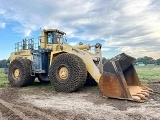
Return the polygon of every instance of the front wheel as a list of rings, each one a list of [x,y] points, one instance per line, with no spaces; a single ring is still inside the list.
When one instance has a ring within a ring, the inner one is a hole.
[[[54,87],[56,91],[63,92],[72,92],[80,89],[85,84],[87,76],[87,72],[86,67],[82,59],[75,55],[66,53],[64,53],[62,54],[57,56],[52,63],[50,67],[49,74],[49,78],[51,83]]]

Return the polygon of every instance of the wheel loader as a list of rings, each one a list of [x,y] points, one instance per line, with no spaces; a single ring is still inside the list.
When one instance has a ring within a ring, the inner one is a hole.
[[[8,78],[9,82],[12,87],[21,87],[31,85],[34,81],[37,76],[40,82],[46,82],[50,81],[51,85],[53,85],[54,89],[59,92],[73,92],[78,90],[82,88],[86,83],[97,84],[99,88],[103,95],[110,98],[124,99],[139,102],[144,102],[148,98],[149,94],[152,90],[149,88],[141,84],[135,69],[133,65],[134,58],[124,53],[122,53],[116,56],[109,61],[102,65],[102,57],[101,50],[102,46],[99,42],[94,45],[80,43],[76,46],[72,46],[68,44],[65,38],[66,33],[57,29],[42,29],[40,38],[38,36],[38,43],[35,43],[35,39],[31,39],[27,40],[25,39],[15,44],[15,50],[9,58],[10,63],[9,66]],[[94,49],[94,53],[90,52],[90,49]]]

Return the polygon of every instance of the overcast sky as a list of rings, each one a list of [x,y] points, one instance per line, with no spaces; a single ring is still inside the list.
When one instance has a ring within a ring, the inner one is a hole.
[[[81,41],[85,43],[89,43],[92,45],[98,42],[100,42],[103,46],[102,50],[105,57],[110,58],[122,52],[137,58],[138,57],[149,56],[155,58],[160,58],[160,0],[14,0],[8,1],[4,0],[0,0],[0,59],[7,59],[12,51],[14,51],[14,46],[15,42],[19,42],[24,38],[29,38],[38,37],[40,34],[40,29],[51,28],[56,28],[61,30],[67,33],[68,44],[76,45]]]

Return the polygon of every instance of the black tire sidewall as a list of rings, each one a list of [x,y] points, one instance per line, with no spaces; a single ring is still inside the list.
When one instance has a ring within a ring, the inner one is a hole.
[[[30,60],[26,59],[18,58],[14,60],[13,60],[10,65],[9,67],[9,71],[8,78],[9,82],[12,87],[23,87],[29,85],[31,85],[34,81],[34,76],[33,78],[30,74],[30,67],[31,63]],[[18,79],[14,78],[13,71],[16,69],[18,69],[20,73],[19,76],[19,78]]]
[[[8,78],[10,79],[8,79],[11,86],[15,87],[22,86],[23,85],[22,78],[22,77],[24,73],[23,74],[24,69],[22,64],[19,60],[16,60],[12,61],[12,62],[9,67],[9,73]],[[18,69],[20,73],[18,74],[20,75],[18,79],[14,78],[14,77],[13,73],[15,69]]]

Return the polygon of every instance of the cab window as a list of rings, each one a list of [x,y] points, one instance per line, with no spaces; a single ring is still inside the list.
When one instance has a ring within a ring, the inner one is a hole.
[[[49,32],[48,35],[48,42],[47,40],[48,44],[57,44],[58,42],[56,36],[54,32]]]

